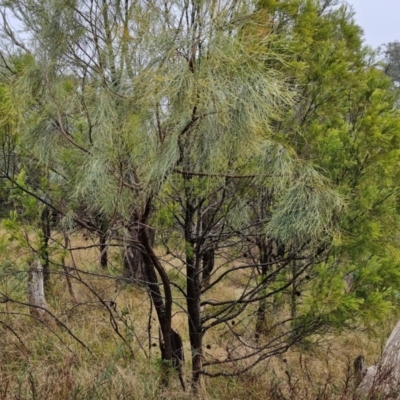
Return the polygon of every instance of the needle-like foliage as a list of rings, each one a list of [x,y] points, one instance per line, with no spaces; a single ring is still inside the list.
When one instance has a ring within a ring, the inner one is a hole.
[[[239,352],[233,356],[235,362],[246,360],[232,375],[245,371],[267,358],[283,352],[321,327],[318,319],[297,318],[295,296],[306,271],[324,255],[337,231],[338,215],[343,211],[343,201],[327,178],[308,161],[288,139],[276,131],[276,126],[298,108],[297,93],[286,71],[290,58],[283,51],[291,39],[277,34],[267,14],[251,1],[224,0],[200,1],[179,0],[168,2],[158,0],[90,1],[9,0],[0,2],[4,8],[2,31],[4,35],[3,51],[8,50],[11,68],[8,75],[18,116],[20,143],[46,169],[49,185],[46,206],[54,208],[64,219],[96,232],[104,244],[106,232],[111,240],[119,240],[123,230],[124,274],[129,268],[143,271],[133,279],[147,286],[161,329],[160,345],[163,360],[176,367],[181,361],[172,330],[172,309],[178,298],[172,288],[177,288],[183,297],[192,356],[192,384],[196,387],[202,374],[223,374],[213,361],[204,362],[202,341],[205,334],[237,318],[256,332],[256,339],[265,332],[266,300],[275,300],[275,294],[292,290],[291,317],[287,318],[287,309],[273,321],[283,332],[270,340],[265,337],[253,343],[227,331]],[[181,261],[186,281],[184,285],[170,277],[151,239],[152,229],[158,229],[156,240]],[[227,300],[213,300],[209,292],[224,280],[234,280],[241,290]],[[256,253],[250,262],[242,261],[247,248]],[[10,15],[17,21],[21,31],[11,28]],[[214,256],[222,262],[214,272]],[[241,263],[242,274],[237,273],[236,262]]]

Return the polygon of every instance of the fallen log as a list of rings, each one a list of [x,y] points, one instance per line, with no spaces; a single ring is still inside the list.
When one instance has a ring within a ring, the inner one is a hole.
[[[376,365],[366,368],[363,356],[358,356],[354,363],[356,379],[356,384],[359,382],[357,389],[358,393],[364,397],[361,398],[371,399],[400,400],[400,321],[398,321],[389,338],[387,341],[379,361]]]

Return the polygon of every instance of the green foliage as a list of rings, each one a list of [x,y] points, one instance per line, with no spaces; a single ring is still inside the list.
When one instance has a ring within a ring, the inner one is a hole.
[[[356,317],[365,322],[385,318],[395,299],[390,293],[400,290],[397,272],[400,260],[395,249],[398,245],[399,161],[400,115],[396,109],[396,94],[391,83],[377,65],[370,61],[372,56],[361,45],[360,29],[354,22],[346,6],[334,7],[334,2],[304,1],[288,1],[272,2],[268,1],[258,3],[269,12],[279,32],[290,36],[291,42],[286,51],[288,62],[277,67],[284,70],[298,94],[295,108],[276,124],[275,134],[293,147],[302,158],[310,160],[335,185],[331,188],[346,197],[347,211],[341,221],[341,234],[331,251],[335,261],[331,272],[325,271],[329,279],[329,291],[334,291],[332,296],[316,283],[316,303],[333,305],[343,324],[347,317]],[[357,284],[352,285],[346,295],[340,283],[349,270],[355,271]],[[317,293],[326,293],[320,298]],[[323,301],[324,295],[329,301]]]
[[[397,85],[397,88],[400,83],[400,43],[397,41],[388,43],[384,46],[384,52],[383,50],[384,58],[384,62],[385,70],[386,74],[392,78]]]
[[[3,147],[17,159],[12,171],[1,165],[16,209],[3,224],[15,240],[39,252],[45,238],[39,228],[43,202],[58,209],[69,229],[81,214],[82,226],[100,217],[102,232],[114,233],[133,226],[154,227],[166,248],[182,258],[167,274],[160,262],[155,268],[162,277],[165,296],[172,282],[186,296],[191,340],[219,324],[228,332],[227,323],[240,315],[255,326],[248,304],[257,303],[259,318],[271,297],[280,310],[276,324],[286,328],[289,307],[292,327],[282,333],[283,341],[297,341],[325,327],[342,328],[354,323],[371,324],[389,316],[400,294],[399,215],[399,169],[400,121],[395,88],[368,51],[361,46],[361,32],[346,7],[331,0],[234,1],[162,2],[109,2],[95,3],[30,0],[9,0],[0,4],[12,10],[33,39],[25,55],[11,55],[8,78],[0,84],[0,136]],[[210,300],[200,278],[205,251],[213,249],[220,258],[216,277],[225,274],[216,284],[232,280],[238,288],[229,300]],[[123,321],[127,338],[137,335],[123,311]],[[114,374],[114,367],[107,367],[94,384],[100,384]],[[161,290],[156,306],[157,316],[166,317]],[[240,256],[244,251],[256,249],[248,268]],[[253,355],[262,359],[269,351],[268,343]],[[142,235],[133,242],[143,252]],[[26,50],[11,34],[9,42]],[[196,325],[191,319],[190,312],[198,312]],[[275,354],[286,350],[285,344],[279,344]],[[232,267],[239,263],[244,269],[239,272]],[[186,265],[187,282],[180,268]],[[269,343],[280,342],[280,335]],[[92,396],[101,396],[94,388]]]

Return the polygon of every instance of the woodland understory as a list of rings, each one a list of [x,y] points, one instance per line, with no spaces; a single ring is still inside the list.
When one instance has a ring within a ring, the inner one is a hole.
[[[0,399],[181,399],[197,397],[204,399],[364,399],[352,361],[362,353],[369,365],[376,364],[398,317],[400,286],[399,218],[400,152],[400,114],[399,110],[400,48],[398,41],[373,50],[363,44],[362,33],[348,4],[334,0],[117,0],[0,0],[0,328],[1,334]]]

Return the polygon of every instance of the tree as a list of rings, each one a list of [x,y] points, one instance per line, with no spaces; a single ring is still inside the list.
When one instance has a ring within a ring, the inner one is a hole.
[[[271,118],[278,118],[290,103],[291,97],[270,59],[280,60],[274,52],[264,50],[270,39],[267,32],[250,29],[254,22],[251,4],[225,1],[215,2],[212,7],[202,2],[188,5],[184,2],[167,5],[156,1],[144,4],[95,2],[90,7],[83,3],[19,2],[4,3],[32,36],[31,48],[21,42],[6,23],[3,27],[11,45],[34,55],[34,61],[12,79],[20,113],[21,139],[45,165],[51,165],[57,177],[67,177],[71,205],[74,198],[108,220],[107,226],[116,233],[115,222],[121,220],[126,230],[126,244],[142,255],[146,284],[156,310],[162,333],[163,359],[172,362],[175,351],[171,331],[173,296],[170,279],[150,239],[149,225],[163,209],[154,201],[169,196],[169,191],[177,189],[178,193],[166,203],[180,226],[177,232],[183,238],[186,287],[181,289],[185,294],[192,354],[193,384],[197,386],[201,374],[207,373],[203,366],[203,335],[207,331],[236,318],[251,315],[251,306],[286,288],[293,280],[287,280],[277,289],[269,286],[294,256],[289,250],[276,272],[265,270],[258,281],[253,272],[259,262],[244,265],[246,283],[239,298],[213,302],[203,296],[222,280],[214,280],[202,294],[201,264],[210,248],[221,258],[227,245],[233,249],[225,255],[226,278],[235,277],[237,269],[232,264],[250,233],[238,237],[238,232],[251,231],[258,222],[247,218],[246,191],[274,192],[274,206],[261,221],[263,228],[290,247],[314,246],[320,233],[331,230],[333,215],[341,209],[340,200],[320,175],[298,159],[294,153],[269,139]],[[314,322],[299,323],[286,331],[287,341],[279,337],[273,346],[266,340],[245,356],[254,365],[272,355],[284,351],[313,330]],[[237,361],[242,357],[229,351],[228,355]],[[312,205],[305,211],[305,201]]]
[[[216,376],[235,376],[256,365],[266,358],[280,354],[319,328],[320,322],[318,318],[307,318],[301,313],[288,318],[285,310],[269,322],[270,332],[257,328],[260,318],[260,312],[255,312],[259,304],[263,305],[262,317],[266,316],[265,307],[277,294],[283,294],[296,280],[304,277],[311,264],[309,258],[315,259],[314,246],[321,245],[333,232],[333,215],[341,211],[340,199],[320,175],[291,155],[281,146],[267,142],[254,159],[250,158],[254,175],[239,174],[244,165],[239,163],[235,174],[208,173],[203,169],[181,171],[181,180],[176,177],[168,190],[166,204],[170,205],[170,216],[166,221],[172,221],[172,226],[183,242],[182,246],[177,245],[177,237],[167,233],[172,239],[165,241],[169,252],[182,261],[186,279],[185,285],[178,281],[173,283],[186,298],[190,341],[192,350],[193,383],[197,383],[201,375]],[[225,359],[207,359],[203,346],[203,339],[216,329],[227,343],[215,343],[211,346],[225,346]],[[207,271],[203,260],[211,247],[219,265],[211,272],[209,285],[203,285],[202,278]],[[273,206],[260,202],[260,209],[265,209],[265,215],[257,220],[253,218],[251,195],[258,199],[268,195]],[[227,298],[220,298],[215,291],[223,281],[233,282],[235,289]],[[286,248],[281,252],[277,251],[274,258],[261,252],[275,240]],[[287,274],[288,268],[295,259],[305,261],[294,275]],[[242,258],[243,254],[258,245],[261,249],[260,256]],[[235,365],[232,370],[226,370],[227,362]],[[235,171],[236,162],[232,160],[230,172]],[[270,336],[274,329],[279,329],[279,334]],[[258,157],[263,157],[264,163],[256,163]],[[196,150],[192,156],[196,158],[200,155]],[[323,240],[319,240],[323,231],[326,236]]]
[[[397,86],[400,84],[400,43],[396,41],[397,42],[392,42],[385,45],[383,53],[384,57],[385,67],[385,73],[393,79]]]
[[[355,314],[375,317],[390,306],[391,292],[383,283],[385,276],[391,276],[395,288],[399,279],[392,245],[397,244],[397,156],[399,118],[393,107],[394,95],[390,81],[372,64],[368,63],[361,45],[360,30],[352,21],[345,7],[335,8],[334,1],[261,1],[257,3],[231,1],[123,2],[72,2],[12,0],[0,3],[4,7],[2,32],[9,39],[3,43],[4,60],[9,60],[9,109],[16,113],[18,142],[43,170],[52,194],[47,201],[42,184],[34,192],[24,179],[18,189],[61,214],[65,220],[98,233],[103,251],[107,238],[120,244],[121,230],[125,251],[125,276],[141,282],[148,290],[158,318],[166,382],[170,365],[176,367],[182,351],[173,329],[173,310],[178,307],[186,313],[192,364],[192,386],[197,389],[202,376],[237,375],[300,342],[312,334],[332,326],[343,327]],[[208,357],[203,345],[218,330],[221,337],[212,344],[225,350],[222,360]],[[7,22],[11,12],[27,35],[20,38]],[[224,298],[218,291],[222,282],[231,282],[235,289]],[[353,283],[348,290],[344,285],[343,275],[352,273]],[[349,211],[344,218],[342,196],[347,198]],[[27,58],[20,69],[12,69],[21,57]],[[166,267],[171,255],[175,256],[171,271]],[[340,242],[338,224],[345,231]]]
[[[146,283],[156,309],[162,333],[164,360],[172,360],[171,327],[172,294],[169,279],[151,243],[148,226],[153,208],[153,199],[176,168],[185,166],[185,154],[194,133],[207,145],[209,170],[215,169],[219,162],[217,150],[222,150],[232,129],[237,132],[236,152],[242,143],[251,143],[256,131],[268,124],[269,114],[277,113],[276,104],[286,104],[290,97],[273,71],[266,71],[264,65],[266,55],[257,51],[258,47],[246,48],[236,37],[242,23],[241,19],[248,9],[248,5],[234,2],[217,2],[210,8],[203,3],[186,5],[185,2],[167,5],[157,1],[139,5],[133,2],[111,4],[102,0],[92,4],[37,1],[5,3],[3,32],[8,35],[9,45],[33,56],[33,61],[13,79],[21,113],[21,139],[39,158],[44,164],[53,166],[57,177],[66,176],[71,190],[69,197],[89,205],[92,211],[101,213],[111,221],[122,220],[127,230],[127,246],[139,250],[143,258]],[[8,12],[18,19],[30,38],[29,45],[20,41],[7,23]],[[161,279],[163,292],[157,280]]]
[[[392,295],[399,283],[397,246],[398,228],[398,190],[399,180],[398,169],[399,115],[396,109],[397,93],[368,50],[361,47],[361,33],[346,5],[337,8],[335,1],[282,1],[278,2],[262,1],[259,6],[268,11],[275,30],[291,38],[291,45],[287,47],[288,63],[277,67],[284,70],[297,94],[296,105],[286,117],[275,124],[275,134],[294,148],[303,159],[309,160],[328,177],[347,200],[348,211],[341,221],[342,235],[336,245],[330,248],[323,268],[318,267],[320,276],[324,275],[321,284],[314,283],[314,288],[324,294],[310,307],[334,313],[329,318],[336,323],[349,323],[349,316],[366,321],[383,317],[395,300]],[[328,282],[331,288],[337,287],[330,298],[322,289]],[[340,281],[344,276],[351,284],[345,289]],[[327,306],[322,296],[335,307]]]

